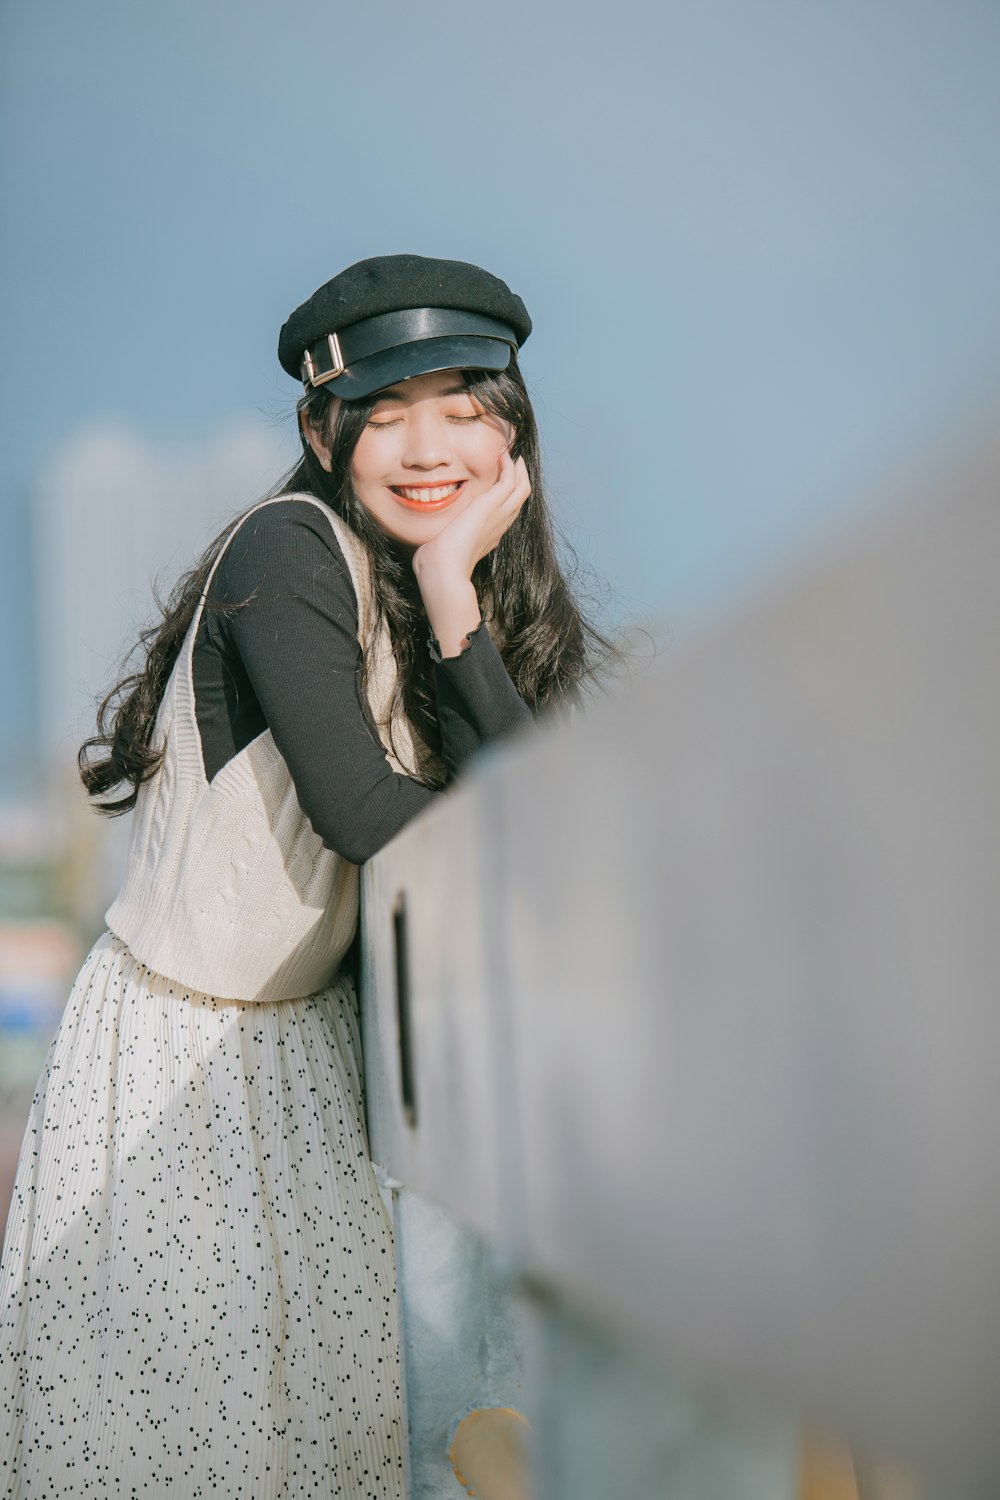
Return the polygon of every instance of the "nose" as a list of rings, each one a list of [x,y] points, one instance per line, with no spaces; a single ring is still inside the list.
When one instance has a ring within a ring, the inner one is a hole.
[[[405,467],[421,471],[429,471],[449,464],[452,458],[450,430],[446,422],[432,411],[413,409],[406,425],[406,441],[401,461]]]

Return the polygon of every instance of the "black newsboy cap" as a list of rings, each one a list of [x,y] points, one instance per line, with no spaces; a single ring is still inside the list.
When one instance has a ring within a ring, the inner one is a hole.
[[[523,302],[498,278],[470,263],[409,255],[395,255],[361,260],[327,282],[290,315],[280,331],[277,355],[284,370],[309,388],[324,385],[344,399],[359,399],[407,378],[449,368],[503,369],[531,331],[531,321]]]

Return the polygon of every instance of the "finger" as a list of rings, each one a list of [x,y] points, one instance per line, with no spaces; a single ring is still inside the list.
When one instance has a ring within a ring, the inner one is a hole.
[[[523,483],[529,482],[527,468],[523,457],[519,457],[516,461],[511,458],[509,450],[505,454],[505,460],[502,470],[501,478],[513,488],[518,487]]]
[[[520,487],[511,498],[503,506],[498,515],[504,531],[514,524],[522,512],[525,504],[530,495],[530,489]]]
[[[514,470],[515,466],[514,462],[511,457],[509,444],[501,449],[499,457],[497,476],[499,481],[505,478]]]
[[[513,487],[507,501],[508,504],[520,506],[531,494],[531,482],[523,459],[518,459],[515,467]]]

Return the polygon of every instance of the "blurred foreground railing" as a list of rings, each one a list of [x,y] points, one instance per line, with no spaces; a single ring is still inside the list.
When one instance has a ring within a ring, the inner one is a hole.
[[[528,1415],[537,1499],[792,1500],[800,1423],[820,1424],[911,1466],[921,1498],[1000,1495],[1000,729],[1000,465],[987,463],[938,498],[893,511],[756,608],[662,660],[580,722],[497,754],[366,868],[364,895],[365,1043],[371,1144],[395,1202],[412,1440],[411,1496],[462,1494],[444,1452],[455,1420],[471,1406],[516,1405]]]

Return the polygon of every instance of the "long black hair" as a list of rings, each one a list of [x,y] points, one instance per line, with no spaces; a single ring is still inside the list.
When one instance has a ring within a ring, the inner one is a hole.
[[[478,562],[472,578],[492,637],[521,696],[536,714],[575,702],[583,682],[622,653],[583,616],[560,564],[544,492],[536,420],[515,358],[504,371],[463,371],[470,394],[485,410],[509,423],[514,432],[510,456],[524,458],[532,493],[494,550]],[[326,470],[303,435],[301,462],[271,493],[306,492],[328,504],[363,541],[372,564],[375,638],[383,622],[387,628],[398,668],[389,721],[402,711],[432,750],[440,750],[432,665],[426,645],[427,621],[408,553],[389,537],[355,496],[349,477],[353,452],[375,406],[375,398],[340,402],[321,386],[301,399],[298,413],[329,446],[332,466]],[[78,763],[83,784],[104,814],[117,815],[134,808],[140,785],[158,771],[163,751],[154,741],[155,718],[171,671],[206,586],[207,578],[234,525],[231,521],[214,539],[161,606],[161,618],[142,632],[134,649],[142,658],[139,668],[116,683],[97,708],[97,733],[81,746]],[[373,662],[367,648],[362,659],[362,694]],[[441,784],[425,771],[429,785]]]

